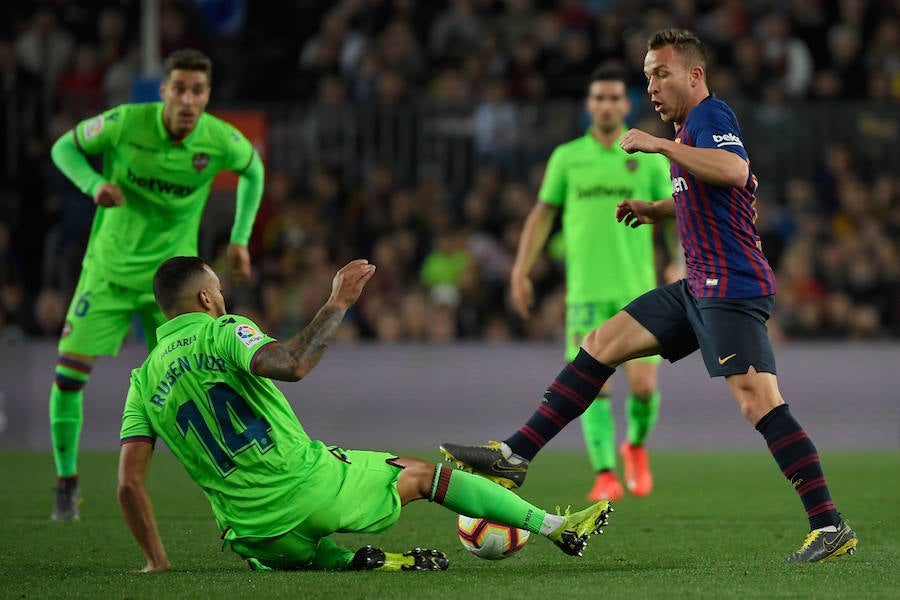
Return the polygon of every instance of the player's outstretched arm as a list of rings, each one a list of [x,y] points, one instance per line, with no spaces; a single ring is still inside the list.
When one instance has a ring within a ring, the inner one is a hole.
[[[149,573],[170,570],[170,564],[157,529],[153,507],[144,484],[152,452],[152,443],[148,440],[135,440],[123,444],[121,448],[118,475],[118,499],[122,513],[129,528],[145,555],[147,563],[139,572]]]
[[[357,301],[365,285],[375,272],[375,266],[370,264],[364,259],[358,259],[349,263],[339,270],[333,279],[331,296],[318,312],[314,318],[300,333],[283,343],[271,343],[262,348],[254,359],[252,370],[254,374],[281,381],[297,381],[307,375],[318,363],[337,333],[346,311]]]
[[[698,179],[709,184],[727,187],[745,187],[749,175],[749,162],[739,155],[725,150],[713,148],[699,148],[678,143],[672,140],[657,137],[633,127],[620,138],[620,145],[627,153],[641,152],[662,154],[688,171]]]

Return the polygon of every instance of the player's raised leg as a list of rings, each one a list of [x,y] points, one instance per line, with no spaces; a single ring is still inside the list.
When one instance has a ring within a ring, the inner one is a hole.
[[[575,359],[566,366],[546,390],[541,403],[531,417],[519,430],[502,442],[491,442],[482,446],[466,446],[449,443],[441,444],[440,450],[447,460],[456,463],[459,468],[480,474],[508,488],[515,488],[523,483],[530,460],[557,434],[573,420],[583,413],[598,394],[619,364],[630,359],[651,355],[659,352],[659,343],[647,329],[626,312],[620,311],[586,336]]]

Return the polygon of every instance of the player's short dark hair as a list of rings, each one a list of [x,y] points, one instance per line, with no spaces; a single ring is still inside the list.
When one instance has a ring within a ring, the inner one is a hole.
[[[593,83],[597,81],[609,81],[620,82],[627,86],[629,81],[627,72],[619,63],[611,62],[600,64],[592,73],[588,79],[585,91],[587,96],[590,92],[590,88]]]
[[[667,29],[658,31],[651,36],[647,43],[647,50],[656,50],[671,45],[686,61],[689,67],[699,64],[706,72],[707,62],[707,54],[705,46],[695,34],[685,29]]]
[[[153,289],[156,302],[167,315],[171,312],[179,298],[183,295],[186,284],[195,277],[206,273],[205,267],[206,263],[198,257],[184,256],[177,256],[166,260],[158,267],[153,280]]]
[[[202,52],[195,49],[182,49],[174,52],[168,56],[164,63],[164,78],[167,78],[173,70],[181,70],[200,71],[206,74],[208,83],[211,84],[212,66],[212,60]]]

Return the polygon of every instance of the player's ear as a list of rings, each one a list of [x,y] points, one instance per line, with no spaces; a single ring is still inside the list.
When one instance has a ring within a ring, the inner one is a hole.
[[[702,67],[698,65],[691,68],[691,84],[694,86],[701,84],[703,81],[704,76],[704,72]]]
[[[198,290],[196,298],[199,304],[204,310],[207,310],[214,305],[213,304],[211,296],[207,290],[205,288]]]

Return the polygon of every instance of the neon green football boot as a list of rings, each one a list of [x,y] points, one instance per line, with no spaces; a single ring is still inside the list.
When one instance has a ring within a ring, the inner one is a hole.
[[[547,536],[552,541],[565,553],[572,556],[582,556],[583,551],[587,544],[590,535],[603,533],[602,527],[607,524],[609,515],[613,510],[608,500],[603,500],[581,511],[571,514],[566,509],[565,520],[561,525]]]

